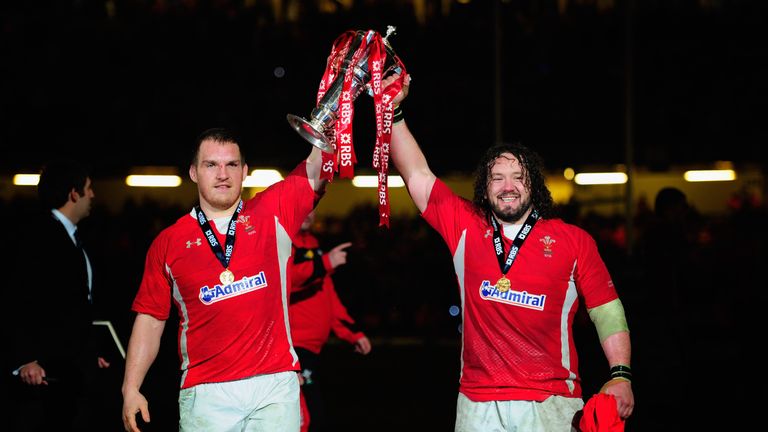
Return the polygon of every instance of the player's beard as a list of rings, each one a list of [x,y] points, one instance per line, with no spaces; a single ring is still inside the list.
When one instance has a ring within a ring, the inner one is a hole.
[[[525,201],[521,201],[519,206],[515,209],[510,206],[503,210],[499,204],[502,201],[498,201],[491,205],[494,215],[501,221],[507,223],[521,223],[521,220],[527,211],[531,208],[532,204],[530,195]]]

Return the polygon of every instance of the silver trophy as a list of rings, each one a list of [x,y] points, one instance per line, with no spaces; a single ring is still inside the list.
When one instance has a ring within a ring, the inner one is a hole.
[[[345,76],[349,67],[353,67],[353,81],[350,86],[351,97],[353,102],[365,88],[372,97],[373,93],[368,85],[371,77],[368,67],[368,52],[361,56],[357,64],[352,65],[352,60],[362,41],[370,42],[376,34],[373,30],[363,31],[357,30],[355,37],[351,41],[345,57],[339,65],[338,70],[334,70],[335,78],[321,99],[316,108],[311,111],[310,120],[291,114],[287,114],[287,119],[291,126],[306,140],[313,145],[328,153],[334,153],[334,149],[326,134],[333,126],[338,118],[338,114]],[[395,32],[395,27],[388,25],[387,34],[381,39],[385,42],[386,55],[382,77],[386,77],[389,72],[399,73],[401,69],[398,65],[395,54],[387,40],[389,36]]]

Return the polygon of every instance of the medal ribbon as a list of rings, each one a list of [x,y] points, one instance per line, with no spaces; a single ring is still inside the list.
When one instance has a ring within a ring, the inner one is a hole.
[[[195,207],[198,222],[200,227],[212,250],[219,261],[227,270],[234,248],[236,227],[237,219],[243,207],[243,202],[241,199],[236,210],[229,222],[225,240],[225,245],[223,250],[207,218],[199,205]]]
[[[513,241],[512,245],[506,259],[504,257],[504,248],[500,226],[492,214],[490,216],[490,221],[493,227],[493,242],[494,248],[502,275],[505,276],[511,267],[517,256],[520,249],[539,218],[538,212],[534,209],[530,213],[522,227]]]

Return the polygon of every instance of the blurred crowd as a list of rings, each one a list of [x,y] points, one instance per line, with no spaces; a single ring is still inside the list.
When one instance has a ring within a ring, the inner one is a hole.
[[[721,418],[720,414],[679,417],[680,408],[691,408],[703,413],[722,413],[723,409],[758,407],[761,399],[751,397],[753,383],[744,376],[758,343],[761,310],[767,299],[760,271],[766,262],[765,205],[754,198],[733,196],[727,215],[704,216],[688,205],[684,193],[672,188],[660,192],[653,206],[640,206],[635,217],[633,251],[627,249],[626,224],[622,215],[607,216],[579,209],[576,203],[561,208],[561,217],[585,229],[595,238],[624,303],[632,335],[637,411],[628,426],[661,428],[671,423],[656,415],[663,413],[673,416],[672,424],[711,424]],[[410,347],[430,357],[430,352],[458,349],[460,326],[459,294],[449,252],[437,235],[420,217],[393,217],[390,229],[378,227],[377,208],[361,205],[344,217],[325,217],[319,214],[314,229],[323,248],[350,241],[347,265],[333,276],[338,294],[381,353]],[[93,283],[101,285],[102,296],[98,300],[99,315],[112,321],[123,343],[127,344],[133,318],[130,306],[140,281],[146,251],[155,235],[190,210],[150,201],[128,202],[117,215],[97,205],[90,218],[82,222],[81,231],[103,278]],[[577,314],[576,337],[581,351],[585,396],[598,391],[607,371],[585,310]],[[162,352],[147,380],[148,394],[166,395],[169,408],[157,417],[172,416],[175,408],[176,360],[175,334],[164,335]],[[0,214],[13,242],[23,241],[23,233],[13,232],[13,220],[31,215],[33,200],[0,201]],[[397,364],[377,366],[379,375],[396,374]],[[440,355],[445,364],[453,366],[454,355]]]

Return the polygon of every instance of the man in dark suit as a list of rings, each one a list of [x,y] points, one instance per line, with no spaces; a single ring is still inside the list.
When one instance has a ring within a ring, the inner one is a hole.
[[[77,230],[77,224],[89,215],[94,194],[87,168],[73,161],[58,161],[45,166],[38,184],[38,195],[42,210],[24,223],[25,229],[19,232],[16,244],[21,252],[16,255],[16,276],[21,277],[16,301],[11,312],[15,320],[11,329],[6,328],[13,345],[11,361],[12,387],[14,404],[12,430],[26,431],[49,430],[95,430],[90,421],[94,413],[89,412],[88,396],[91,384],[98,379],[98,370],[109,367],[109,362],[97,355],[93,342],[92,309],[92,267]]]

